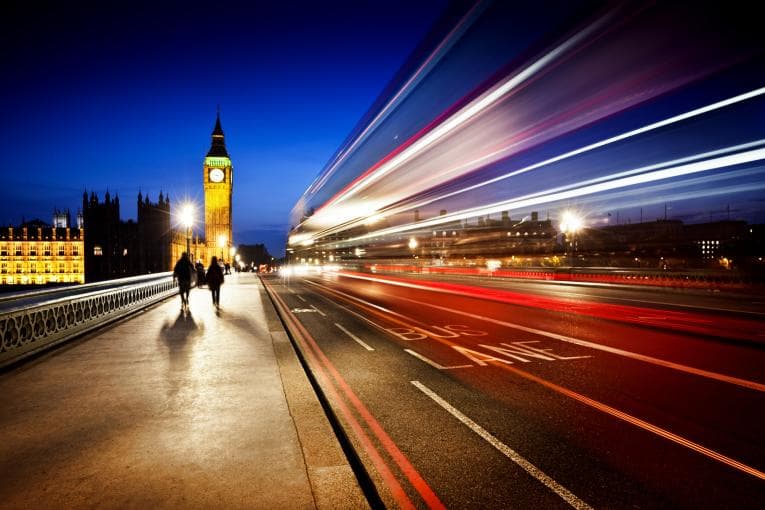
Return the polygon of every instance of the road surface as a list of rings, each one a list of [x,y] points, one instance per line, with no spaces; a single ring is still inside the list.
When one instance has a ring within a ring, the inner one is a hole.
[[[757,306],[730,299],[592,286],[489,284],[476,281],[348,273],[327,273],[300,278],[263,278],[282,310],[312,370],[385,503],[391,506],[470,508],[702,508],[758,508],[765,499],[765,443],[761,440],[765,414],[765,321]]]

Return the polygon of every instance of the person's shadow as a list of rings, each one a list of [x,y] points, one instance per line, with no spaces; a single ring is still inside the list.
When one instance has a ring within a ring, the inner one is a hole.
[[[168,357],[168,396],[175,396],[187,383],[188,372],[196,338],[203,332],[204,326],[196,322],[190,311],[181,311],[174,321],[168,320],[161,328],[161,339],[167,349]]]

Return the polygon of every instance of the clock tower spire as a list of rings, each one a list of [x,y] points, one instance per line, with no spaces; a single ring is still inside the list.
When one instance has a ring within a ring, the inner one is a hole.
[[[233,244],[232,231],[232,216],[231,212],[233,184],[233,167],[225,143],[225,139],[220,119],[220,112],[218,111],[214,128],[212,132],[212,142],[209,150],[204,160],[203,171],[203,176],[205,203],[205,238],[209,260],[214,255],[225,260],[229,257],[230,248]]]

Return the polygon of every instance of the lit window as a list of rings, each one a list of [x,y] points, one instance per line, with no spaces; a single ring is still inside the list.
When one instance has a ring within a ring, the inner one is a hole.
[[[8,268],[7,263],[4,262],[0,264],[0,273],[5,274],[8,272]]]
[[[58,248],[58,255],[60,256],[64,256],[65,254],[65,247],[64,243],[59,243]]]
[[[32,263],[30,266],[30,272],[32,273],[36,273],[37,271],[37,265],[36,263]]]
[[[43,252],[44,256],[50,256],[51,254],[51,247],[50,243],[45,243],[43,247]]]
[[[102,248],[100,245],[95,245],[93,251],[94,256],[102,256],[103,253]]]
[[[21,263],[17,263],[16,266],[16,273],[19,274],[23,272]]]
[[[37,245],[35,244],[31,244],[30,247],[29,255],[32,256],[36,256],[37,254]]]
[[[58,264],[58,273],[64,273],[65,271],[65,264],[62,262]]]
[[[124,248],[123,251],[123,256],[127,256],[128,252],[127,248]]]
[[[79,246],[76,244],[75,243],[72,247],[72,255],[74,256],[78,256],[79,254]]]
[[[15,255],[17,256],[21,256],[22,254],[22,245],[19,243],[18,242],[15,246]]]

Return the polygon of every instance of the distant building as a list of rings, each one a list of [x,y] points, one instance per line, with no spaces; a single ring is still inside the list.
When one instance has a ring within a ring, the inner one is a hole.
[[[84,270],[84,245],[83,241],[84,231],[80,228],[58,227],[48,225],[41,221],[35,220],[16,227],[0,227],[0,285],[32,285],[54,283],[83,283],[85,279]]]
[[[100,201],[96,194],[83,194],[83,221],[88,233],[84,240],[85,266],[85,281],[92,282],[143,274],[171,271],[175,261],[186,248],[186,234],[172,228],[170,201],[161,191],[157,202],[152,202],[149,197],[139,192],[137,200],[138,221],[121,221],[119,196],[112,198],[108,191],[104,197],[104,201]],[[203,252],[205,248],[198,241],[190,243],[191,255]]]

